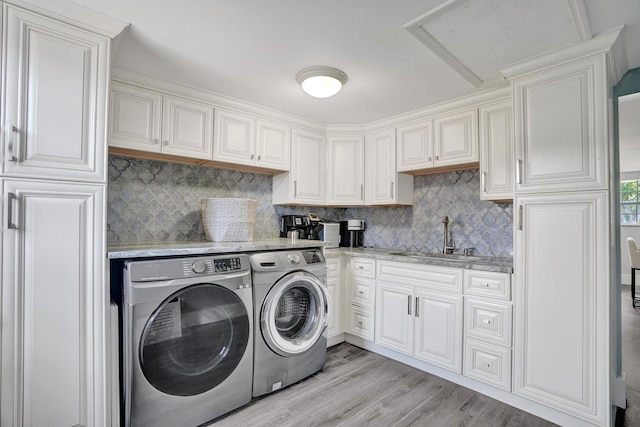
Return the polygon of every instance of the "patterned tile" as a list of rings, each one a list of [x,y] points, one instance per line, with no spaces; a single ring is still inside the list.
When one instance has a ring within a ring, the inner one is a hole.
[[[479,200],[479,175],[477,169],[418,176],[414,180],[414,207],[369,207],[345,209],[291,206],[275,206],[271,205],[272,177],[267,175],[145,160],[109,155],[109,173],[107,229],[109,242],[205,240],[200,211],[201,200],[213,197],[239,197],[257,200],[257,215],[259,219],[254,232],[254,240],[278,237],[280,215],[316,213],[322,218],[337,220],[356,218],[364,220],[367,227],[364,240],[365,245],[385,248],[438,251],[442,249],[443,229],[442,219],[446,214],[450,220],[449,228],[457,248],[475,247],[478,255],[511,257],[513,252],[512,235],[513,207],[511,203],[496,203]]]

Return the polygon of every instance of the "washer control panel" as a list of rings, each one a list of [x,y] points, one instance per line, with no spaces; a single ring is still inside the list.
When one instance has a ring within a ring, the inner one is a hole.
[[[296,265],[300,263],[300,256],[296,253],[289,253],[287,257],[288,261],[292,264],[294,264]]]
[[[226,254],[226,255],[191,257],[181,257],[155,260],[125,261],[125,267],[129,272],[129,277],[132,282],[143,282],[174,279],[241,271],[250,271],[249,257],[245,254]]]
[[[323,261],[322,260],[318,252],[319,251],[312,250],[314,251],[303,251],[302,253],[304,257],[307,264],[321,263]]]
[[[237,258],[232,258],[214,259],[215,273],[227,272],[241,270],[242,268],[241,262],[239,257],[235,257]]]

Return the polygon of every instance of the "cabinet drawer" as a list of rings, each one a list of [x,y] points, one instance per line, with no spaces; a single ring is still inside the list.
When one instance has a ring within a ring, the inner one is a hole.
[[[511,346],[512,324],[512,306],[508,304],[495,303],[467,298],[465,298],[465,336],[468,338],[473,338],[504,346]]]
[[[463,279],[462,269],[437,266],[407,262],[385,261],[379,261],[377,264],[377,271],[376,276],[378,280],[384,280],[390,283],[401,283],[405,285],[423,286],[429,288],[452,292],[461,292]]]
[[[346,332],[359,336],[365,339],[373,341],[374,339],[374,320],[373,311],[350,305],[349,307],[348,326]]]
[[[494,386],[507,391],[511,391],[511,350],[493,346],[470,340],[465,340],[464,363],[463,375]]]
[[[375,294],[375,281],[370,279],[366,279],[354,277],[352,281],[351,290],[351,303],[365,307],[373,309],[374,308]]]
[[[341,258],[326,258],[326,273],[327,277],[339,277],[340,275]]]
[[[465,294],[488,297],[505,300],[511,300],[511,274],[505,273],[480,271],[474,270],[464,270],[464,290]]]
[[[376,273],[375,269],[375,265],[376,261],[372,258],[363,258],[355,257],[351,259],[351,269],[353,277],[362,277],[374,279]]]

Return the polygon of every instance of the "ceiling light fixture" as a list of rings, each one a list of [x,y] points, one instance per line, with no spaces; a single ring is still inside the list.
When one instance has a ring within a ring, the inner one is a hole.
[[[347,75],[342,71],[335,68],[324,66],[312,66],[299,71],[296,76],[297,81],[305,92],[310,95],[317,98],[326,98],[334,95],[339,92],[348,79]]]

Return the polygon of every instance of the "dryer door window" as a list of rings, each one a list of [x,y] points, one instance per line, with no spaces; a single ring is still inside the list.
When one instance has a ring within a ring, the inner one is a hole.
[[[183,289],[168,297],[153,313],[143,330],[139,348],[139,358],[141,369],[149,383],[164,393],[180,396],[190,396],[200,394],[217,386],[229,376],[240,362],[250,340],[250,321],[244,304],[236,294],[221,286],[210,284],[198,284]]]
[[[282,278],[274,285],[266,297],[261,312],[261,328],[264,339],[273,351],[284,356],[302,353],[308,350],[315,344],[325,331],[327,323],[328,300],[324,285],[316,276],[305,272],[296,272]]]

